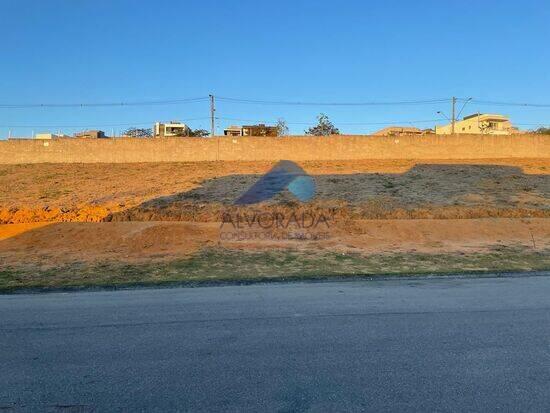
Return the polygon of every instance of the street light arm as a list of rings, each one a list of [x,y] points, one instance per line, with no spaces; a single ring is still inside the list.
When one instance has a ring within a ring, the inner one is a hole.
[[[460,116],[462,112],[467,104],[468,103],[473,99],[471,97],[467,99],[464,103],[457,116],[457,118],[460,118]]]

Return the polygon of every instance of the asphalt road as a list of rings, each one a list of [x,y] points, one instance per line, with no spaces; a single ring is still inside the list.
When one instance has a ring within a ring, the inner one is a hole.
[[[523,276],[507,278],[438,279],[363,281],[163,289],[0,296],[0,411],[47,411],[60,412],[117,411],[412,411],[548,411],[550,404],[550,276]]]

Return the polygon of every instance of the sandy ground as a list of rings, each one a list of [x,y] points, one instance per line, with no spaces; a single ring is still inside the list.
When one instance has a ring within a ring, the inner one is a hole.
[[[427,253],[461,252],[465,253],[480,252],[499,245],[518,246],[542,250],[550,248],[550,219],[517,219],[495,218],[491,219],[452,220],[354,220],[352,227],[336,226],[330,229],[328,238],[320,240],[283,240],[225,241],[220,239],[220,223],[160,222],[70,223],[9,224],[0,226],[0,266],[15,266],[22,264],[43,267],[53,267],[66,264],[102,261],[113,261],[133,263],[157,261],[167,261],[185,258],[206,247],[217,247],[241,250],[267,250],[280,249],[351,252],[364,254],[412,252]]]
[[[219,220],[219,209],[230,204],[273,165],[267,162],[202,162],[197,163],[0,165],[0,187],[5,188],[0,194],[0,223],[61,222],[73,221],[96,222],[106,220],[158,220],[213,221]],[[429,162],[374,160],[339,162],[305,162],[300,165],[315,178],[317,189],[313,204],[344,210],[358,218],[444,218],[509,217],[550,217],[550,159],[541,159],[473,160],[449,161],[445,160]],[[280,202],[285,202],[283,194]]]
[[[307,162],[300,164],[316,181],[316,197],[308,203],[298,203],[289,193],[282,193],[269,202],[244,208],[232,206],[233,201],[274,165],[267,162],[118,164],[72,164],[0,165],[0,244],[0,278],[3,269],[26,268],[50,268],[106,262],[140,264],[174,262],[211,249],[231,251],[296,251],[322,253],[351,253],[369,256],[391,253],[464,254],[484,252],[503,247],[516,247],[535,252],[534,259],[550,251],[550,159],[434,161],[429,162],[373,160],[346,162]],[[318,239],[287,239],[288,232],[303,235],[303,228],[270,228],[271,237],[265,237],[265,228],[220,228],[220,222],[227,211],[240,215],[253,213],[284,214],[307,212],[330,217],[330,228],[307,229],[306,234]]]

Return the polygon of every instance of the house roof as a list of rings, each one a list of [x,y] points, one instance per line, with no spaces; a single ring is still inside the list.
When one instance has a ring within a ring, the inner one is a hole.
[[[509,119],[507,116],[498,114],[475,113],[464,117],[463,120],[466,120],[479,117],[481,121],[482,120],[495,120],[508,121]]]
[[[405,133],[403,134],[410,133],[420,133],[423,131],[422,130],[416,127],[398,126],[390,126],[392,127],[387,127],[373,133],[373,135],[385,135],[391,133]]]

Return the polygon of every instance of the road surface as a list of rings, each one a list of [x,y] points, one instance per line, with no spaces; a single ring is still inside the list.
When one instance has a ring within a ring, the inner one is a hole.
[[[384,280],[136,290],[0,296],[0,411],[41,411],[64,412],[111,411],[380,411],[544,411],[550,406],[550,276],[521,276],[502,278]]]

